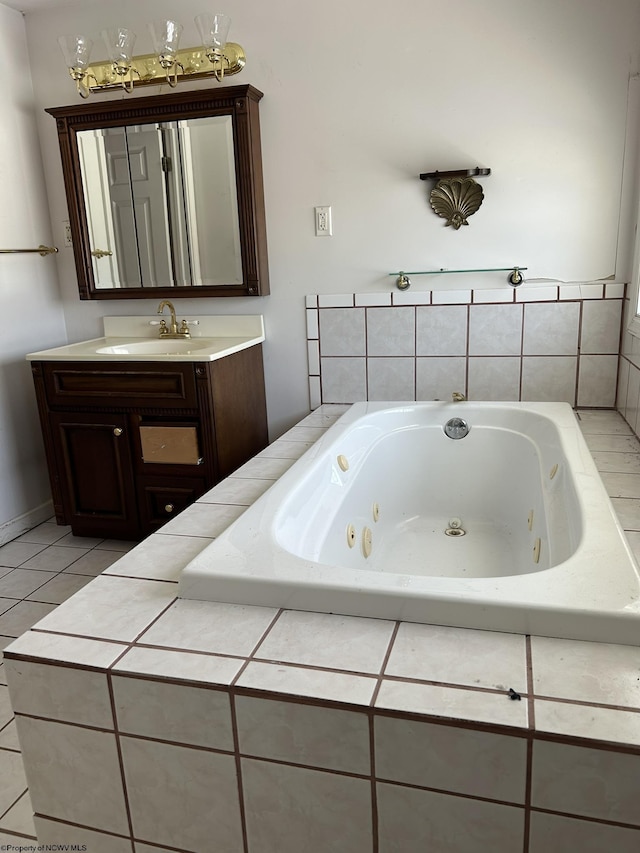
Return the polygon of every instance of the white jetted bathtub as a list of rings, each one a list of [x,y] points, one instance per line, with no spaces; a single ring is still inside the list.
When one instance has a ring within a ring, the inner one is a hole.
[[[247,511],[184,569],[179,588],[180,597],[617,643],[640,644],[640,579],[637,567],[569,404],[559,403],[426,403],[357,403]]]

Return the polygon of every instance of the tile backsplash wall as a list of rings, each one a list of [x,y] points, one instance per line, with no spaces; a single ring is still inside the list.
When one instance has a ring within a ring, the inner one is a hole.
[[[348,403],[365,400],[449,400],[456,390],[475,400],[566,401],[573,406],[611,408],[615,406],[624,294],[624,285],[616,282],[573,285],[524,286],[519,289],[409,292],[404,293],[311,295],[306,299],[310,397],[312,409],[323,403]]]

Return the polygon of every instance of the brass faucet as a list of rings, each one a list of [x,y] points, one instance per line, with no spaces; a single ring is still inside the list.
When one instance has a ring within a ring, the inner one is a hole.
[[[465,395],[460,392],[456,391],[452,393],[452,401],[454,402],[458,402],[465,401],[466,399]]]
[[[170,312],[170,325],[168,328],[165,319],[160,320],[160,337],[165,338],[190,338],[190,333],[187,321],[183,319],[179,329],[177,321],[175,309],[171,301],[167,300],[162,300],[158,306],[157,313],[162,314],[165,307],[168,307]]]

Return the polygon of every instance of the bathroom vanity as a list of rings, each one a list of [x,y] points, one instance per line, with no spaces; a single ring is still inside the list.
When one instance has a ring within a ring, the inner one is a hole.
[[[138,539],[153,532],[268,444],[261,342],[264,338],[261,317],[203,317],[194,336],[183,340],[160,340],[149,318],[137,318],[105,318],[105,337],[30,355],[57,522],[70,525],[75,535]]]

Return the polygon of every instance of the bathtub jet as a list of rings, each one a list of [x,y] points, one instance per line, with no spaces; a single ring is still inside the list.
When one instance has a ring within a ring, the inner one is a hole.
[[[447,528],[445,530],[445,535],[456,537],[466,535],[466,531],[463,527],[462,522],[460,518],[457,517],[449,519]]]
[[[640,580],[637,566],[572,411],[567,403],[464,403],[464,420],[459,403],[356,403],[280,480],[183,570],[179,586],[180,597],[586,640],[640,645]],[[445,425],[460,421],[468,428],[462,440],[450,440]]]

